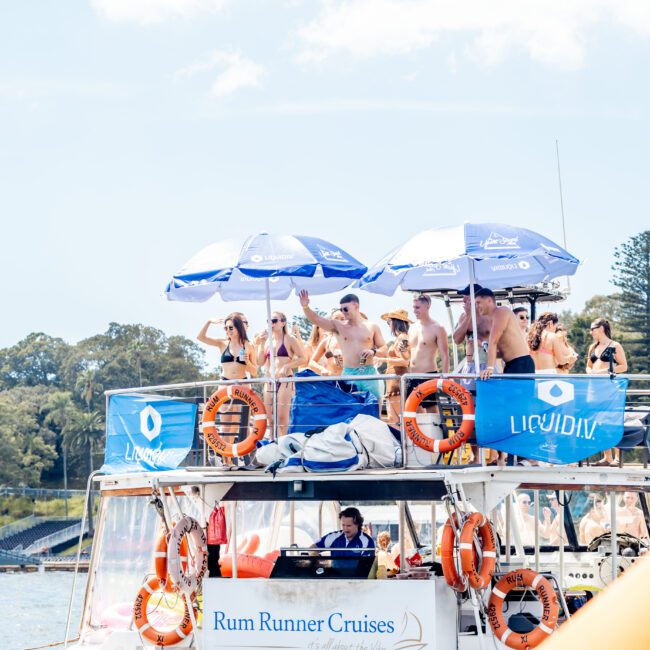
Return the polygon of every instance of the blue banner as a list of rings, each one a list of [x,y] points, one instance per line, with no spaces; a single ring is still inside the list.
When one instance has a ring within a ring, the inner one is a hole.
[[[131,472],[154,471],[176,469],[184,459],[191,448],[194,436],[197,405],[155,396],[116,395],[110,397],[107,421],[107,434],[104,465],[101,470],[108,474]]]
[[[616,446],[623,436],[625,403],[628,378],[591,377],[583,379],[495,379],[477,382],[476,436],[479,445],[530,459],[560,464],[577,462],[597,453]]]

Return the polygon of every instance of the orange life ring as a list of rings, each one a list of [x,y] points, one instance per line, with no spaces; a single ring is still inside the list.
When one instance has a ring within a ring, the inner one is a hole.
[[[557,625],[559,606],[557,596],[548,580],[543,576],[530,569],[519,569],[508,573],[499,580],[493,589],[489,599],[487,613],[491,628],[496,637],[505,645],[516,650],[525,650],[529,648],[535,648],[553,632]],[[539,625],[531,632],[523,634],[514,632],[506,625],[503,613],[503,603],[506,596],[511,590],[523,587],[530,587],[535,589],[543,608],[542,615]]]
[[[168,545],[168,537],[163,531],[157,540],[154,552],[154,565],[156,577],[163,583],[165,592],[169,593],[174,591],[174,583],[168,573],[167,567]],[[181,563],[185,572],[187,569],[187,564],[188,552],[187,541],[184,537],[181,542],[180,557]]]
[[[184,605],[184,614],[181,622],[175,629],[167,632],[161,632],[152,627],[148,622],[147,607],[151,595],[163,588],[161,581],[157,577],[153,577],[143,584],[133,604],[133,619],[141,637],[149,641],[157,647],[163,647],[176,645],[186,638],[193,631],[192,622],[189,610],[185,601]]]
[[[241,553],[237,553],[237,578],[269,578],[275,563],[275,559],[248,554]],[[226,555],[219,559],[222,577],[231,578],[233,575],[233,568],[232,555]]]
[[[211,395],[206,404],[202,419],[202,429],[206,441],[215,452],[225,457],[241,457],[250,453],[255,449],[256,443],[264,437],[267,425],[267,416],[263,402],[255,392],[242,386],[234,385],[228,385],[220,388]],[[246,438],[241,442],[234,444],[225,441],[219,434],[215,421],[216,415],[221,406],[232,400],[243,401],[249,408],[252,415],[253,423]]]
[[[482,514],[475,512],[469,515],[463,525],[460,537],[460,554],[462,570],[468,580],[471,587],[475,589],[484,589],[489,585],[496,565],[496,541],[493,528],[488,519]],[[481,567],[479,572],[477,566],[474,544],[474,535],[477,531],[483,551]]]
[[[475,412],[473,399],[469,391],[459,384],[449,379],[432,379],[420,385],[410,393],[405,403],[403,415],[405,431],[415,445],[430,452],[439,453],[446,453],[456,449],[466,442],[474,431]],[[416,413],[419,406],[426,397],[435,392],[443,392],[452,397],[459,403],[462,413],[462,424],[451,438],[441,440],[429,438],[422,432],[417,423]]]
[[[197,520],[185,514],[174,526],[170,534],[167,562],[167,567],[169,575],[174,584],[184,593],[189,594],[196,592],[207,569],[207,541],[202,528]],[[195,554],[193,560],[193,573],[189,572],[189,566],[188,547],[186,537],[191,538],[193,543],[191,552]],[[183,563],[183,551],[185,555],[185,563]]]
[[[444,526],[442,535],[441,546],[441,563],[445,579],[447,583],[454,591],[463,592],[467,589],[467,583],[457,569],[455,559],[455,533],[450,520],[448,519]],[[457,519],[455,513],[453,517],[454,522],[457,526]]]

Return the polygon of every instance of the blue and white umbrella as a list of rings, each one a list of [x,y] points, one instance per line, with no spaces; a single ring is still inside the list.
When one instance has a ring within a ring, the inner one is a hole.
[[[218,293],[224,301],[245,300],[266,300],[269,336],[271,341],[271,299],[287,299],[293,289],[297,292],[304,289],[314,294],[322,294],[340,291],[362,276],[368,268],[339,247],[319,238],[295,235],[275,235],[261,233],[242,240],[231,239],[209,245],[188,261],[179,272],[173,276],[165,291],[168,300],[195,302],[203,302]],[[271,344],[271,371],[275,376],[275,361],[273,347]]]
[[[166,295],[169,300],[204,302],[217,293],[226,301],[242,300],[287,299],[293,290],[298,291],[305,289],[314,294],[330,293],[342,290],[353,281],[362,277],[367,268],[341,248],[319,238],[295,235],[273,235],[262,233],[249,237],[245,241],[232,239],[212,244],[190,259],[172,278],[166,289]]]
[[[475,358],[479,358],[474,289],[475,284],[492,289],[510,288],[544,282],[560,276],[574,275],[580,261],[551,240],[533,231],[498,223],[466,224],[459,226],[427,230],[413,237],[389,253],[367,271],[355,285],[367,291],[392,296],[398,288],[409,291],[460,290],[469,285],[472,308],[474,350]]]
[[[370,292],[391,296],[398,288],[411,291],[460,290],[470,284],[477,283],[487,288],[496,289],[528,285],[575,273],[580,261],[556,243],[533,231],[498,223],[466,224],[459,226],[427,230],[413,237],[380,260],[358,281],[358,286]]]

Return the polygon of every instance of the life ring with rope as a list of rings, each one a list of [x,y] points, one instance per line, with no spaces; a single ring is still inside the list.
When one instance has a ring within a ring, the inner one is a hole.
[[[469,391],[453,380],[439,378],[427,381],[415,388],[408,396],[404,406],[403,414],[405,431],[414,444],[427,451],[435,453],[445,453],[455,450],[467,441],[474,431],[475,421],[475,412],[474,401]],[[460,406],[462,414],[462,420],[461,425],[451,437],[442,440],[430,438],[423,433],[417,422],[417,409],[425,398],[434,392],[442,392],[453,398]]]
[[[196,592],[207,569],[207,545],[205,533],[196,519],[184,515],[173,528],[170,535],[167,558],[167,568],[169,575],[174,583],[183,593],[190,594]],[[182,560],[183,550],[183,541],[187,537],[189,541],[186,547],[187,561],[184,569]],[[190,564],[195,569],[190,573]]]
[[[245,456],[254,450],[257,442],[263,438],[267,428],[267,416],[263,401],[254,391],[239,385],[229,385],[221,387],[210,396],[205,406],[202,418],[202,430],[206,441],[215,452],[225,457],[235,458]],[[249,426],[246,438],[241,442],[234,444],[225,441],[219,433],[216,424],[216,414],[223,405],[234,400],[243,402],[249,407],[252,417],[252,426]]]
[[[163,530],[159,536],[156,543],[154,551],[154,568],[156,577],[160,580],[164,587],[165,592],[170,593],[174,591],[174,583],[167,571],[168,561],[168,537]],[[184,537],[181,542],[180,557],[181,563],[184,571],[187,571],[187,562],[188,554],[187,541]]]
[[[152,577],[140,588],[133,605],[133,620],[141,637],[158,647],[164,647],[176,645],[185,639],[191,634],[193,629],[192,620],[187,603],[184,598],[184,613],[181,621],[175,629],[164,632],[157,630],[149,623],[147,611],[149,600],[154,593],[164,588],[158,577]]]
[[[501,643],[516,650],[526,650],[530,648],[534,648],[544,641],[556,629],[559,610],[558,599],[549,581],[542,575],[530,569],[520,569],[510,572],[500,578],[493,589],[488,602],[487,615],[492,631]],[[531,632],[523,633],[514,632],[506,624],[503,612],[503,604],[506,596],[511,590],[529,587],[535,590],[542,605],[542,615],[539,623]]]
[[[462,527],[459,546],[462,571],[466,576],[471,587],[478,590],[489,586],[496,564],[496,540],[493,527],[486,516],[475,511],[467,517]],[[474,544],[474,533],[478,535],[482,549],[482,560],[480,570],[477,566],[476,550]]]

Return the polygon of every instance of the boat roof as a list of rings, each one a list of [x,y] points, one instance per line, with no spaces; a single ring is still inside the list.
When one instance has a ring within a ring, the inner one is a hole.
[[[557,287],[543,284],[541,285],[534,285],[492,290],[497,301],[515,303],[558,302],[566,300],[567,296],[565,292],[560,291]],[[458,290],[446,289],[441,290],[412,292],[415,293],[425,293],[434,298],[440,298],[451,303],[460,303],[465,296],[460,294]]]
[[[137,473],[96,477],[103,495],[145,495],[157,488],[176,488],[221,484],[222,500],[279,501],[292,500],[389,501],[393,500],[430,501],[438,500],[447,493],[447,486],[483,483],[487,486],[515,489],[599,490],[606,491],[640,490],[650,492],[650,470],[639,467],[620,468],[519,466],[515,467],[446,466],[432,469],[388,469],[358,470],[353,472],[320,474],[302,473],[284,473],[275,475],[256,470],[252,471],[207,467],[185,468],[165,472]]]

